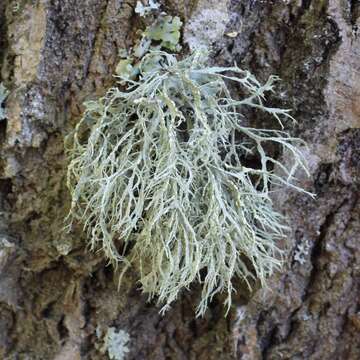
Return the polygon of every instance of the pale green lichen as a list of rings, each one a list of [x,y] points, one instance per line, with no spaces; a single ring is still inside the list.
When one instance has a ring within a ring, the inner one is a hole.
[[[4,120],[6,117],[5,108],[3,107],[4,105],[4,103],[9,93],[8,91],[3,84],[4,83],[0,83],[0,120]]]
[[[178,17],[166,16],[161,16],[151,25],[147,27],[138,40],[131,52],[121,48],[120,55],[122,58],[119,62],[115,71],[117,75],[127,80],[134,79],[139,75],[139,62],[142,57],[151,50],[158,50],[165,49],[173,51],[178,51],[182,48],[179,44],[180,35],[180,31],[182,23]],[[154,57],[152,62],[147,61],[146,66],[150,68],[156,65],[156,61]],[[143,72],[147,70],[143,68]]]
[[[282,126],[282,120],[292,120],[288,110],[268,107],[264,104],[265,93],[273,91],[277,77],[271,76],[265,84],[260,84],[252,74],[237,67],[208,67],[207,53],[196,52],[180,61],[166,52],[149,52],[139,63],[139,80],[119,79],[127,84],[126,92],[114,86],[100,100],[87,102],[85,114],[66,144],[67,154],[70,159],[67,182],[72,198],[70,219],[81,222],[88,235],[90,250],[102,250],[107,259],[116,266],[120,263],[126,268],[134,264],[139,272],[139,280],[143,291],[152,298],[156,296],[165,311],[184,289],[188,289],[193,282],[199,282],[203,289],[196,315],[203,315],[212,296],[221,292],[227,293],[225,304],[229,310],[234,289],[232,279],[237,276],[251,288],[256,278],[264,285],[266,278],[281,266],[281,251],[275,243],[284,236],[286,228],[281,215],[273,209],[270,193],[276,188],[287,186],[302,191],[296,184],[294,173],[299,167],[307,171],[300,148],[304,142],[282,130],[270,129],[257,129],[246,125],[250,110],[260,112]],[[269,144],[277,145],[293,163],[286,165],[266,152]],[[239,99],[232,97],[228,85],[232,81],[246,96]],[[249,166],[248,156],[259,159],[259,166]]]
[[[135,9],[135,13],[136,13],[143,17],[155,10],[158,10],[160,6],[157,2],[153,0],[149,0],[147,3],[147,5],[144,5],[141,1],[137,1],[137,3]]]
[[[173,17],[168,15],[161,18],[153,24],[145,29],[144,36],[151,40],[160,41],[160,47],[165,48],[172,51],[178,51],[179,49],[180,30],[182,25],[182,23],[179,17]]]
[[[180,36],[180,32],[182,23],[179,17],[174,17],[167,15],[164,16],[160,16],[154,23],[147,27],[146,27],[145,31],[141,33],[141,37],[138,40],[133,50],[133,56],[140,59],[150,50],[156,50],[165,49],[176,52],[182,48],[179,44]],[[133,60],[131,56],[127,58]],[[156,41],[157,45],[153,43]]]
[[[117,75],[122,77],[127,80],[135,78],[138,75],[139,71],[137,67],[132,64],[133,60],[129,58],[121,60],[120,60],[116,68],[115,72]]]
[[[307,241],[303,242],[305,243],[298,244],[295,250],[293,259],[295,259],[293,260],[301,265],[304,265],[306,261],[307,256],[311,247],[309,242]]]
[[[104,354],[107,352],[110,359],[113,360],[124,360],[129,352],[130,351],[129,346],[130,337],[128,333],[123,330],[116,331],[115,327],[109,327],[104,337],[104,343],[100,350]]]

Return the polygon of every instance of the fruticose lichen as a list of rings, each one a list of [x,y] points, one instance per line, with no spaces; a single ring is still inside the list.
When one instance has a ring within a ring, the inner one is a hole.
[[[207,52],[195,52],[181,60],[174,55],[160,51],[151,51],[140,60],[138,78],[119,77],[119,81],[127,87],[123,91],[117,86],[110,89],[102,99],[86,102],[86,111],[66,144],[67,153],[70,160],[67,183],[72,197],[70,219],[82,223],[87,233],[91,250],[102,250],[107,259],[116,266],[122,264],[124,270],[134,265],[138,272],[142,290],[151,298],[156,297],[166,311],[182,291],[198,281],[202,287],[202,296],[197,308],[197,315],[203,315],[209,303],[216,293],[227,293],[225,304],[229,310],[233,290],[233,278],[238,277],[251,288],[257,278],[262,285],[275,269],[280,269],[282,252],[276,242],[284,236],[286,228],[282,215],[273,209],[271,193],[276,188],[290,187],[301,191],[293,177],[298,168],[307,169],[300,148],[305,143],[280,129],[284,120],[292,120],[288,110],[269,107],[264,104],[266,92],[272,92],[278,77],[272,76],[262,85],[251,73],[236,67],[209,67]],[[264,130],[247,126],[247,119],[254,110],[276,121]],[[285,164],[267,152],[269,143],[277,146],[293,163]],[[229,88],[230,83],[246,95],[233,97]],[[254,166],[249,158],[260,160]]]

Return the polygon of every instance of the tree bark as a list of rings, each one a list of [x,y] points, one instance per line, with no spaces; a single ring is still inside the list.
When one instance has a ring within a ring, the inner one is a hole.
[[[69,195],[65,185],[66,161],[63,151],[63,140],[82,115],[83,101],[101,96],[114,81],[113,76],[119,49],[131,46],[142,23],[134,13],[135,0],[22,0],[16,1],[2,0],[0,4],[0,54],[1,80],[11,92],[6,102],[7,120],[0,123],[0,359],[106,359],[108,354],[102,350],[104,338],[99,335],[111,327],[126,331],[130,337],[126,359],[360,359],[360,311],[359,304],[360,240],[360,16],[360,3],[355,0],[287,0],[281,1],[239,0],[159,1],[168,13],[181,16],[185,24],[184,46],[212,45],[212,62],[221,65],[236,64],[250,70],[263,81],[271,74],[279,75],[282,80],[269,102],[292,110],[298,124],[286,130],[307,141],[311,178],[301,177],[302,186],[317,194],[316,199],[287,190],[275,199],[276,207],[288,217],[291,230],[284,242],[288,254],[282,271],[269,279],[269,286],[246,296],[238,288],[230,315],[225,319],[221,296],[214,300],[204,318],[195,318],[194,309],[199,297],[197,285],[185,292],[164,316],[158,315],[159,307],[139,292],[135,270],[129,273],[121,289],[117,292],[117,276],[100,255],[86,251],[86,238],[80,227],[68,234],[62,230],[69,205]]]

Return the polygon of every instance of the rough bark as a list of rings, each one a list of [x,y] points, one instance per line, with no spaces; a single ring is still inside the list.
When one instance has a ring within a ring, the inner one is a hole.
[[[358,33],[360,6],[357,0],[301,0],[279,1],[233,0],[166,1],[165,8],[171,13],[181,15],[186,24],[185,40],[213,44],[213,62],[228,66],[235,61],[264,80],[270,74],[278,74],[283,80],[271,101],[293,109],[298,124],[288,131],[305,139],[309,145],[308,157],[311,167],[311,179],[303,178],[303,186],[317,194],[316,200],[289,191],[276,199],[276,206],[287,215],[292,230],[284,244],[289,250],[284,270],[270,278],[268,289],[260,289],[251,295],[235,294],[233,310],[225,319],[220,297],[214,300],[204,319],[194,319],[194,306],[199,295],[197,287],[185,293],[165,316],[160,316],[156,305],[150,302],[137,290],[136,273],[128,274],[125,284],[118,293],[115,273],[98,254],[89,254],[85,249],[86,240],[79,227],[67,235],[62,231],[69,201],[64,179],[66,164],[63,153],[63,139],[81,116],[83,100],[100,96],[112,82],[119,49],[132,44],[136,29],[142,26],[134,15],[135,0],[32,0],[2,0],[0,4],[0,52],[1,80],[12,91],[6,103],[8,119],[0,124],[0,359],[102,359],[108,356],[100,352],[103,341],[96,336],[96,329],[104,331],[111,326],[126,331],[130,336],[128,359],[360,359],[359,329],[360,211],[359,191],[360,177],[360,37]],[[236,37],[225,36],[230,32],[238,32]]]

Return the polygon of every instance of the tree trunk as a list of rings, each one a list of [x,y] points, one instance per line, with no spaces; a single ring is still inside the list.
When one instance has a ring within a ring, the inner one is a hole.
[[[117,276],[101,255],[86,251],[86,238],[80,227],[69,234],[63,230],[70,199],[65,183],[66,161],[63,152],[63,140],[82,115],[84,100],[100,97],[114,81],[113,76],[119,49],[131,46],[142,23],[134,12],[136,0],[22,0],[16,1],[2,0],[0,4],[0,54],[1,80],[11,92],[6,102],[7,120],[0,121],[0,359],[105,359],[109,356],[104,336],[110,327],[128,334],[124,359],[360,359],[360,310],[359,306],[360,236],[360,33],[360,3],[355,0],[203,0],[159,1],[168,13],[181,16],[185,24],[183,43],[195,47],[201,44],[212,45],[213,63],[231,66],[235,61],[240,67],[251,70],[262,82],[271,74],[277,74],[282,80],[271,100],[273,104],[292,109],[297,122],[289,131],[307,141],[311,178],[301,178],[302,186],[318,195],[314,199],[288,190],[276,198],[276,207],[288,217],[291,230],[286,240],[287,255],[283,270],[272,277],[267,288],[260,289],[248,296],[238,291],[234,296],[234,305],[225,319],[221,295],[213,301],[204,318],[195,318],[194,309],[199,297],[197,285],[184,293],[163,317],[158,313],[159,307],[139,291],[135,271],[128,273],[124,285],[117,292]]]

